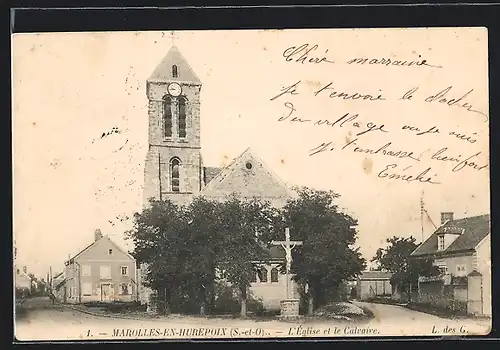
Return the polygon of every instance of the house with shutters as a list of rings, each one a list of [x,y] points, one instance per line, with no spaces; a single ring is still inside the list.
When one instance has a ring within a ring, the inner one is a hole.
[[[56,277],[58,282],[54,287],[57,291],[57,296],[61,301],[69,303],[104,302],[121,301],[134,301],[138,299],[138,293],[136,261],[132,256],[117,245],[107,236],[103,236],[100,230],[95,230],[94,241],[80,252],[66,261],[63,273]]]
[[[484,215],[455,219],[453,213],[441,213],[441,224],[430,237],[426,240],[411,254],[411,258],[418,259],[432,259],[434,264],[441,271],[440,275],[428,277],[420,276],[418,286],[418,298],[420,302],[434,304],[445,307],[463,305],[463,311],[471,314],[491,316],[491,253],[490,214]]]

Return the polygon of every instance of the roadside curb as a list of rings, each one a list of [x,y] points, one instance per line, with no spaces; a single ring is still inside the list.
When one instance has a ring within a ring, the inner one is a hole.
[[[65,304],[61,304],[63,307],[77,311],[86,314],[93,316],[100,317],[112,318],[123,319],[135,320],[139,321],[143,319],[118,315],[102,314],[89,311],[79,308]],[[151,320],[156,320],[152,318]]]
[[[186,320],[164,317],[166,318],[154,318],[156,317],[148,318],[141,318],[124,316],[118,315],[102,314],[89,311],[81,309],[80,308],[65,304],[60,304],[64,307],[86,314],[97,317],[102,317],[114,319],[124,319],[138,321],[146,321],[163,322],[167,320],[175,321],[179,323],[189,324],[193,325],[197,325],[199,323]],[[231,324],[224,324],[223,326],[231,327]]]
[[[82,313],[97,317],[102,317],[114,319],[124,319],[137,321],[141,322],[142,321],[148,321],[159,322],[172,321],[176,322],[180,324],[190,325],[194,325],[198,326],[203,323],[204,319],[200,319],[199,322],[192,320],[187,320],[180,318],[179,319],[166,317],[160,318],[140,318],[124,316],[119,315],[101,314],[90,311],[85,310],[66,304],[59,304],[63,307],[69,309]],[[226,323],[222,322],[217,326],[228,327],[234,327],[235,325],[231,323]],[[293,322],[288,322],[290,324],[296,324]],[[276,322],[281,322],[283,321],[276,320]],[[282,322],[286,324],[287,322]]]

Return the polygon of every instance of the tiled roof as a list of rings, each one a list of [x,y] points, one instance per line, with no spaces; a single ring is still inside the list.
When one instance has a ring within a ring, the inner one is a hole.
[[[359,277],[360,280],[380,279],[389,279],[392,277],[392,273],[383,271],[364,271]]]
[[[86,251],[88,250],[96,244],[97,244],[98,240],[96,240],[90,244],[74,256],[69,258],[68,262],[72,262],[73,261]],[[113,242],[107,235],[100,238],[101,239],[106,239],[112,243],[117,249],[126,255],[130,258],[135,261],[135,258],[128,253],[128,252],[124,250],[120,247],[114,242]]]
[[[163,82],[168,81],[173,81],[188,82],[196,84],[201,84],[201,82],[192,69],[180,52],[176,46],[172,46],[165,57],[156,68],[148,80],[149,81],[159,81]],[[172,68],[173,64],[177,66],[177,77],[172,77]]]
[[[450,221],[440,227],[423,243],[410,255],[415,256],[421,256],[432,255],[436,253],[440,255],[446,255],[450,253],[469,251],[474,249],[490,232],[490,215],[488,214],[471,217]],[[454,240],[447,249],[438,252],[437,247],[438,241],[437,236],[441,233],[461,233],[460,236]]]
[[[285,258],[285,252],[283,248],[278,246],[273,246],[267,247],[263,246],[265,254],[265,256],[263,256],[261,261],[271,260],[275,261],[276,260],[284,260]]]
[[[204,181],[205,185],[207,184],[216,176],[221,172],[222,168],[216,167],[204,167]]]

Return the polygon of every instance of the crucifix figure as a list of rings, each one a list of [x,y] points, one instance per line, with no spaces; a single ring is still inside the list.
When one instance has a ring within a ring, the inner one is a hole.
[[[288,300],[289,294],[288,286],[289,284],[289,275],[292,261],[292,257],[291,252],[297,245],[301,245],[304,243],[301,241],[291,241],[290,239],[290,235],[289,228],[285,228],[285,241],[272,241],[271,243],[274,245],[281,245],[281,247],[285,250],[286,266],[286,297]]]

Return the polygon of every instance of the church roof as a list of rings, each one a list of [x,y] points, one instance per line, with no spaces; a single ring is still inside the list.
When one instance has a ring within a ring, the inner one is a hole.
[[[288,187],[277,175],[273,173],[251,149],[247,148],[244,152],[237,157],[227,166],[211,179],[202,190],[202,195],[217,197],[229,194],[233,192],[240,192],[246,196],[255,197],[280,198],[284,199],[294,195]]]
[[[207,184],[216,176],[221,172],[223,168],[219,167],[204,167],[204,183]]]
[[[444,255],[451,253],[470,251],[473,251],[477,246],[490,232],[490,214],[470,217],[449,221],[440,226],[436,231],[413,252],[410,256],[426,256],[435,254]],[[453,241],[448,248],[442,251],[437,252],[438,242],[438,235],[443,233],[460,234],[460,236]]]
[[[68,263],[73,261],[83,254],[83,253],[87,251],[96,245],[99,241],[100,240],[94,240],[94,242],[93,242],[87,246],[78,253],[72,257],[67,261]],[[101,237],[100,239],[106,239],[120,251],[126,255],[132,260],[135,260],[135,258],[127,252],[121,248],[106,235],[106,236]]]
[[[158,65],[148,80],[149,81],[163,82],[170,81],[186,82],[188,83],[201,84],[201,82],[185,59],[182,55],[179,50],[176,46],[172,46],[165,57]],[[177,66],[178,73],[176,78],[172,76],[172,66]]]

